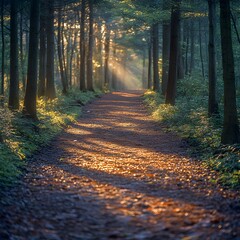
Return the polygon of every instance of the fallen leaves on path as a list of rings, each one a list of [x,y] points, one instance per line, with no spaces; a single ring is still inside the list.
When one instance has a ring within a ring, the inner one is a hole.
[[[55,140],[51,146],[44,149],[29,161],[28,171],[23,181],[6,195],[2,202],[0,213],[0,233],[1,239],[133,239],[238,239],[240,232],[239,218],[240,214],[239,196],[237,192],[224,190],[219,186],[211,184],[211,180],[215,178],[215,173],[204,168],[200,162],[188,158],[185,154],[185,147],[177,137],[172,134],[166,133],[149,117],[141,103],[140,93],[117,93],[109,94],[87,106],[83,116],[76,124],[69,128]]]

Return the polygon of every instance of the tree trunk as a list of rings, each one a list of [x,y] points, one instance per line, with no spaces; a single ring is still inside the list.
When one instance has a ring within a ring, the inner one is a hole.
[[[26,91],[24,101],[24,108],[23,110],[24,114],[36,120],[37,118],[36,106],[37,90],[37,86],[38,64],[38,46],[39,34],[40,12],[40,0],[31,0],[30,22],[30,31],[29,44],[28,65],[27,80]]]
[[[14,110],[19,109],[19,74],[18,70],[19,66],[18,59],[19,54],[17,53],[19,52],[18,45],[18,0],[11,0],[11,10],[10,31],[10,78],[9,99],[9,108]]]
[[[93,0],[88,0],[89,8],[89,37],[88,50],[87,67],[87,87],[88,91],[94,91],[93,82],[93,44],[94,40],[93,31]]]
[[[39,63],[39,74],[38,93],[38,97],[42,97],[45,96],[46,82],[46,68],[47,54],[46,43],[47,39],[46,32],[46,7],[47,9],[46,3],[45,1],[41,1],[41,5],[40,26],[40,44]]]
[[[191,42],[190,47],[191,56],[190,59],[190,63],[189,74],[192,74],[193,68],[194,70],[195,60],[195,35],[194,22],[193,18],[191,22],[190,25],[191,23],[190,32],[190,38]]]
[[[175,0],[172,7],[171,16],[171,28],[170,51],[169,72],[168,77],[168,81],[166,95],[165,103],[168,104],[175,105],[176,91],[177,74],[178,64],[179,41],[180,15],[180,5],[181,1],[179,0]]]
[[[143,89],[146,89],[147,88],[146,79],[146,51],[145,46],[142,51],[143,51],[142,54],[143,59],[142,66],[142,85]]]
[[[116,91],[117,89],[117,54],[116,43],[113,48],[113,57],[112,55],[113,60],[112,73],[112,89]]]
[[[240,141],[239,125],[237,113],[236,98],[235,76],[234,69],[234,63],[232,43],[231,23],[230,14],[230,0],[220,0],[220,22],[221,36],[222,58],[223,71],[224,91],[224,120],[221,141],[224,144],[230,144],[239,143]]]
[[[162,51],[162,93],[165,97],[167,86],[168,77],[169,63],[170,45],[170,26],[169,22],[165,21],[163,24],[163,28]]]
[[[67,83],[66,74],[63,61],[64,61],[63,58],[62,41],[62,35],[61,31],[62,21],[62,11],[61,7],[59,7],[58,12],[58,35],[57,42],[58,56],[60,72],[61,79],[62,85],[62,92],[63,94],[67,94]]]
[[[204,62],[203,57],[202,42],[202,30],[201,21],[199,18],[199,41],[200,57],[201,62],[202,76],[205,81],[205,75]]]
[[[161,91],[160,90],[159,75],[159,67],[158,63],[159,59],[159,27],[158,23],[154,23],[152,28],[153,44],[153,90],[157,92]]]
[[[97,86],[101,89],[103,89],[103,84],[104,86],[103,79],[103,70],[102,47],[102,39],[101,26],[102,28],[101,22],[98,22],[97,26],[96,43],[96,49],[97,54],[96,56],[96,60],[98,64],[98,69],[97,67],[96,74]]]
[[[4,97],[5,91],[4,93],[5,81],[4,77],[5,75],[5,40],[4,23],[4,0],[2,0],[1,5],[1,27],[2,31],[1,36],[2,44],[1,55],[2,59],[1,70],[1,94],[1,100],[2,106],[4,103]]]
[[[85,24],[86,6],[86,0],[82,0],[81,12],[80,27],[80,90],[82,91],[86,91],[85,73]]]
[[[216,65],[215,48],[215,44],[216,14],[216,4],[215,0],[208,0],[209,14],[209,43],[208,47],[209,51],[209,59],[208,68],[209,72],[208,76],[209,80],[209,89],[208,110],[208,114],[210,118],[213,115],[218,113],[218,104],[216,98]]]
[[[148,89],[151,89],[152,87],[152,36],[150,36],[150,40],[148,50]]]
[[[189,38],[190,38],[189,34],[190,36],[189,31],[189,20],[187,19],[184,25],[184,42],[185,58],[185,62],[184,60],[185,68],[185,72],[184,70],[185,75],[188,75],[189,73],[189,64],[188,60],[189,50]]]
[[[47,59],[46,78],[46,97],[50,99],[54,99],[56,96],[55,86],[54,79],[54,55],[55,51],[54,34],[54,0],[48,0],[48,4],[47,25]]]
[[[178,48],[178,58],[177,62],[178,60],[177,67],[178,67],[177,70],[177,79],[184,79],[185,75],[184,66],[184,54],[182,40],[182,36],[181,25],[179,26],[178,45],[179,45]]]
[[[106,88],[109,88],[110,81],[109,70],[109,63],[110,47],[110,29],[109,31],[108,26],[106,26],[106,30],[105,45],[105,56],[104,73],[104,84]]]

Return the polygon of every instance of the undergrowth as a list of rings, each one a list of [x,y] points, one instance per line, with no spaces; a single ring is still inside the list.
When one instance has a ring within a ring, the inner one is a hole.
[[[6,108],[0,108],[0,119],[1,123],[0,130],[0,187],[5,187],[13,183],[17,177],[21,174],[23,168],[26,162],[26,158],[32,155],[37,150],[50,142],[50,140],[64,128],[68,124],[75,121],[82,111],[80,107],[84,105],[92,99],[100,95],[100,92],[81,92],[77,90],[71,90],[67,96],[60,95],[54,100],[39,99],[37,105],[38,121],[33,121],[30,119],[23,116],[21,110],[14,113]]]
[[[156,93],[152,91],[147,91],[144,96],[144,100],[151,111],[154,119],[162,123],[165,127],[167,131],[177,132],[181,137],[190,146],[189,153],[204,161],[204,164],[219,172],[217,181],[224,185],[235,189],[240,188],[240,145],[224,146],[220,144],[221,136],[222,121],[223,116],[221,114],[213,118],[209,118],[207,114],[207,93],[205,89],[207,89],[204,83],[197,79],[193,81],[189,79],[185,79],[178,83],[178,96],[175,106],[164,104],[164,98],[160,93]],[[222,106],[220,103],[220,114],[222,111]],[[188,88],[188,92],[184,91]]]

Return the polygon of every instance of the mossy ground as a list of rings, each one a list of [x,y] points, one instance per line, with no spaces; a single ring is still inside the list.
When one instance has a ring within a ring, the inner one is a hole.
[[[151,111],[154,119],[162,123],[166,126],[166,131],[173,131],[178,133],[188,144],[190,146],[189,153],[192,154],[203,161],[203,164],[206,164],[213,169],[219,172],[217,180],[218,182],[231,188],[240,189],[240,145],[224,146],[220,143],[221,138],[222,120],[223,118],[221,114],[222,110],[222,106],[220,102],[220,114],[213,118],[209,118],[207,114],[207,92],[205,92],[206,87],[195,80],[195,82],[187,80],[182,80],[179,84],[178,96],[175,106],[172,106],[164,104],[164,98],[160,93],[156,93],[152,91],[147,91],[144,96],[144,100]],[[183,89],[190,89],[190,92],[184,92]],[[184,86],[189,84],[192,86]]]
[[[0,187],[5,187],[11,185],[21,173],[26,162],[27,157],[31,156],[35,151],[47,144],[65,127],[70,123],[76,121],[77,117],[81,114],[81,106],[93,99],[101,94],[100,92],[80,92],[76,90],[71,90],[66,97],[59,94],[57,98],[53,100],[39,99],[37,104],[38,104],[37,110],[38,114],[38,121],[33,121],[30,119],[23,116],[21,110],[13,113],[7,108],[0,108],[0,119],[1,121],[0,134]]]

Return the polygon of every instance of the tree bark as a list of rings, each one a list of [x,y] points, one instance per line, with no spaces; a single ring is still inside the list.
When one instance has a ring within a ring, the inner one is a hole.
[[[18,58],[19,54],[18,35],[18,0],[11,0],[11,10],[10,31],[10,78],[9,99],[9,108],[15,110],[19,109],[19,71],[18,73],[19,67]]]
[[[191,42],[190,47],[191,56],[190,57],[190,61],[189,74],[192,74],[193,68],[194,70],[195,60],[195,36],[194,21],[192,18],[190,29],[190,38]]]
[[[171,28],[170,51],[169,72],[168,76],[168,80],[166,96],[165,103],[168,104],[174,105],[175,104],[176,92],[177,72],[178,67],[179,39],[180,18],[180,7],[181,1],[179,0],[175,0],[172,7],[171,16]]]
[[[94,40],[93,31],[93,0],[88,0],[89,10],[89,37],[88,50],[87,67],[87,90],[90,91],[94,91],[93,82],[93,44]]]
[[[157,92],[161,91],[160,90],[159,75],[159,67],[158,63],[159,59],[159,27],[158,23],[154,23],[152,28],[153,44],[153,90]]]
[[[209,43],[208,47],[209,51],[209,59],[208,68],[209,72],[208,76],[209,82],[209,88],[208,109],[208,114],[210,118],[213,115],[218,113],[218,105],[216,97],[216,78],[217,80],[216,73],[216,65],[215,48],[216,20],[216,4],[215,0],[208,0],[209,14]]]
[[[86,91],[85,73],[85,52],[86,54],[85,47],[85,24],[86,6],[86,0],[82,0],[81,12],[80,27],[80,90],[82,91]]]
[[[234,67],[234,63],[232,43],[231,23],[230,10],[230,0],[220,0],[220,22],[221,36],[222,58],[223,73],[224,89],[224,118],[223,129],[221,139],[222,144],[230,144],[239,143],[240,141],[239,125],[237,113],[236,96],[235,78]]]
[[[146,89],[147,88],[146,79],[146,51],[145,46],[142,51],[143,51],[142,54],[143,59],[142,66],[142,85],[143,89]]]
[[[199,18],[199,44],[200,56],[201,64],[202,76],[205,81],[205,75],[204,62],[203,57],[202,42],[202,28],[201,21]]]
[[[35,120],[37,119],[36,103],[37,93],[37,86],[38,64],[38,52],[39,34],[40,12],[40,0],[31,0],[30,22],[30,29],[29,46],[28,65],[27,80],[26,91],[24,101],[24,106],[23,113],[29,117]]]
[[[40,26],[40,43],[39,62],[39,74],[38,93],[38,97],[42,97],[45,96],[46,84],[46,68],[47,54],[46,41],[47,43],[46,28],[46,12],[47,6],[45,1],[41,1]]]
[[[109,63],[110,47],[110,29],[109,31],[108,26],[106,26],[106,30],[105,43],[105,55],[104,72],[104,86],[107,88],[109,88],[110,81],[109,70]]]
[[[4,93],[5,81],[4,77],[5,75],[5,40],[4,23],[4,0],[2,0],[1,3],[1,27],[2,31],[1,36],[2,44],[1,55],[2,59],[1,70],[1,94],[1,102],[3,106],[4,101],[4,97],[5,91]]]
[[[21,3],[20,20],[20,32],[19,30],[20,34],[20,54],[21,70],[21,77],[23,86],[23,90],[25,91],[26,85],[25,66],[24,67],[25,63],[24,59],[23,42],[23,12],[24,6],[23,8],[23,3]]]
[[[57,42],[58,56],[60,72],[61,79],[62,85],[62,92],[63,94],[67,94],[68,87],[67,84],[66,74],[64,66],[63,52],[62,45],[62,34],[61,30],[62,24],[62,11],[61,7],[59,7],[58,12],[58,35]]]
[[[150,39],[148,49],[148,89],[151,89],[152,87],[152,37],[150,33]]]
[[[47,25],[47,59],[46,78],[46,97],[50,99],[54,99],[56,97],[56,93],[54,79],[54,55],[55,51],[54,34],[54,0],[48,0],[48,4]]]
[[[165,21],[163,24],[163,29],[162,52],[162,93],[165,97],[167,86],[168,77],[169,63],[170,45],[170,26],[169,22]]]

